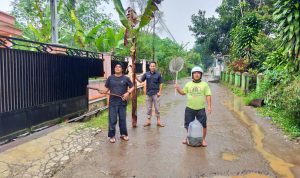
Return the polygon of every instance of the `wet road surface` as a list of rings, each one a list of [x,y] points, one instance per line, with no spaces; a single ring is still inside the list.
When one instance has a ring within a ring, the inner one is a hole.
[[[265,120],[257,116],[254,109],[246,106],[242,106],[241,101],[238,97],[233,96],[230,91],[220,84],[214,83],[209,83],[213,94],[213,101],[212,114],[208,116],[208,135],[207,137],[208,147],[198,147],[194,148],[182,144],[181,141],[187,135],[183,125],[184,112],[186,97],[181,95],[174,96],[174,89],[172,84],[165,87],[161,101],[161,118],[167,127],[161,128],[156,126],[156,119],[152,117],[152,125],[149,127],[142,127],[145,120],[145,105],[140,105],[138,109],[138,127],[134,129],[130,127],[131,118],[128,112],[128,128],[130,140],[127,142],[117,139],[117,143],[111,144],[106,139],[106,132],[100,135],[98,139],[103,141],[100,145],[94,145],[95,150],[87,155],[79,156],[72,160],[62,171],[57,173],[54,177],[59,178],[74,178],[82,177],[86,178],[105,177],[164,177],[212,177],[216,178],[229,177],[265,178],[272,177],[300,177],[300,146],[291,141],[288,141],[276,127],[271,124],[269,120]],[[180,83],[182,87],[187,80],[183,80]]]

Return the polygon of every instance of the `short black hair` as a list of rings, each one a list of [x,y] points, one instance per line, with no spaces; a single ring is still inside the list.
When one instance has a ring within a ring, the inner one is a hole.
[[[156,65],[157,63],[155,61],[151,61],[150,64],[153,63]]]
[[[122,69],[122,71],[124,67],[122,63],[121,62],[117,62],[114,67],[114,68],[118,65],[120,65]]]

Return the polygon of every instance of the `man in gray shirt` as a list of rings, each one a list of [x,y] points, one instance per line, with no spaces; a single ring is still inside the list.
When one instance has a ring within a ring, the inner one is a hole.
[[[147,96],[146,100],[147,110],[147,120],[145,124],[144,123],[144,127],[150,126],[151,125],[152,107],[154,105],[156,117],[157,117],[157,126],[162,127],[166,126],[165,125],[161,123],[160,117],[159,106],[159,102],[162,91],[162,84],[163,80],[161,74],[157,71],[156,70],[156,62],[152,61],[150,64],[150,68],[149,66],[150,71],[146,72],[141,78],[136,80],[140,82],[140,83],[144,82],[146,79],[146,92]]]

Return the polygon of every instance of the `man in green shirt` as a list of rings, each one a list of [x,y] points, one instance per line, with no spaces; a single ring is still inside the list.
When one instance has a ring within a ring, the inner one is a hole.
[[[202,125],[203,127],[203,137],[202,146],[207,146],[206,138],[207,128],[207,118],[205,108],[205,99],[207,103],[207,111],[210,115],[211,111],[211,92],[209,87],[207,83],[202,81],[201,80],[203,73],[203,71],[201,67],[196,66],[192,69],[191,73],[192,77],[192,81],[186,83],[183,89],[180,88],[178,84],[175,84],[175,88],[179,94],[183,95],[187,95],[187,105],[185,111],[185,119],[184,126],[187,130],[190,122],[192,122],[195,118],[196,117]],[[185,144],[187,143],[186,138],[185,138],[183,142]]]

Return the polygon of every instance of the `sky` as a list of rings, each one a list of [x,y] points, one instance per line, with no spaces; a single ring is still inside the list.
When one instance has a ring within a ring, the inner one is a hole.
[[[171,33],[174,37],[176,41],[180,44],[186,45],[185,49],[189,49],[193,48],[195,39],[191,32],[189,31],[188,26],[191,25],[191,16],[197,13],[200,9],[206,11],[206,17],[214,16],[212,15],[217,16],[215,9],[221,4],[222,0],[167,0],[163,0],[159,8],[164,13],[163,18],[165,21],[165,23]],[[13,8],[9,5],[11,0],[0,0],[0,11],[9,12]],[[112,19],[118,21],[118,17],[115,11],[114,11],[112,3],[105,7],[105,12],[112,14]],[[162,38],[167,37],[171,38],[165,31],[159,34]],[[128,5],[127,1],[123,0],[123,5],[126,10]]]

